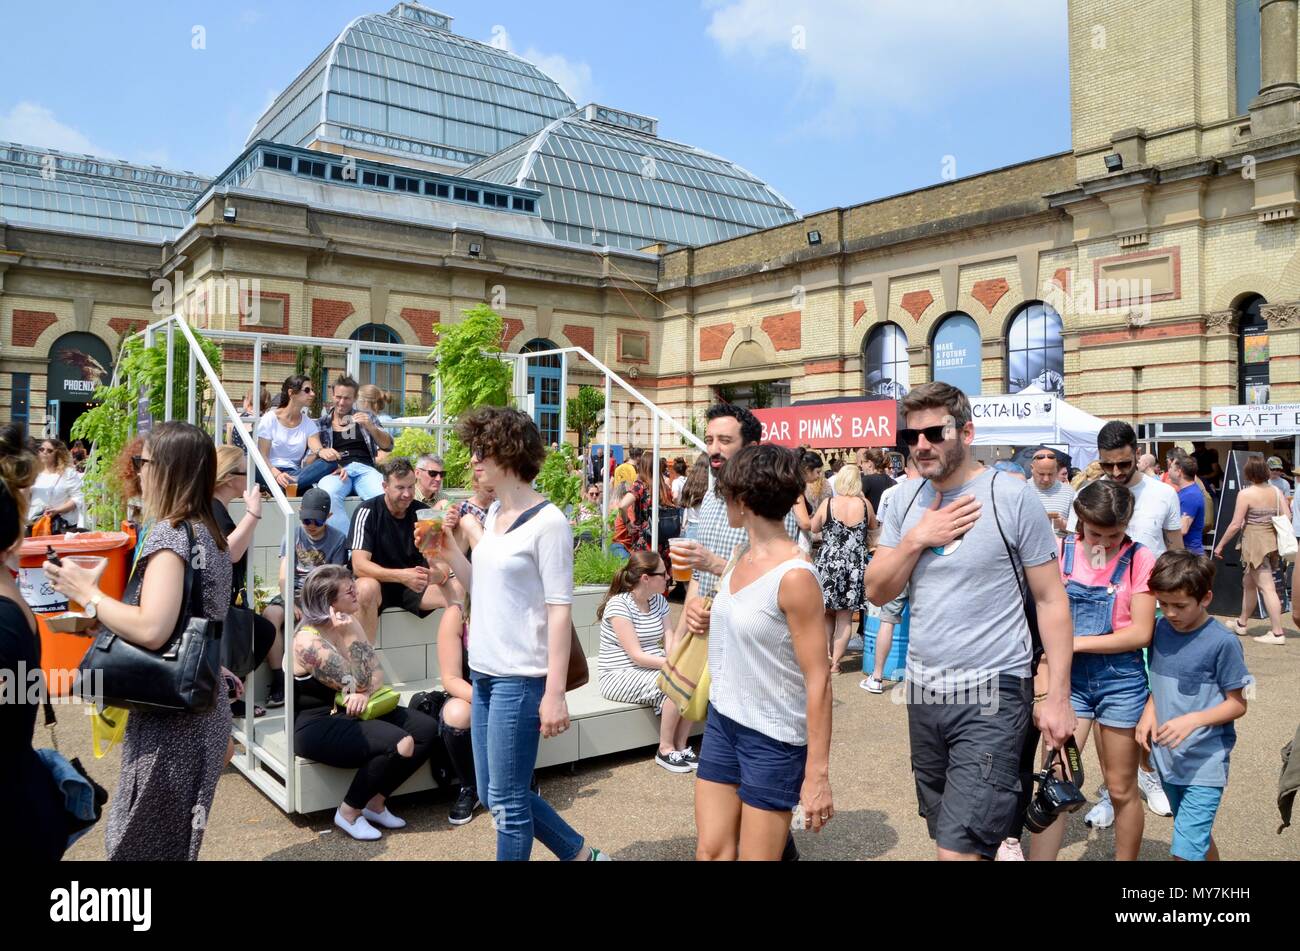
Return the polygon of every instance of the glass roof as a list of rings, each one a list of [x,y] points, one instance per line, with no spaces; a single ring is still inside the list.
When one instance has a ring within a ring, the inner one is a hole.
[[[161,168],[0,142],[0,219],[13,224],[25,224],[120,238],[131,238],[160,243],[178,234],[189,221],[187,205],[207,188],[211,181],[193,173],[168,171]]]
[[[416,156],[449,166],[464,167],[499,151],[576,108],[558,84],[528,62],[505,51],[449,32],[450,18],[414,3],[401,3],[386,14],[357,17],[270,106],[249,134],[246,146],[259,139],[304,147],[319,139],[359,143],[370,148]]]
[[[698,246],[797,220],[798,212],[772,188],[734,163],[686,145],[662,139],[635,129],[653,127],[654,120],[593,105],[550,124],[541,132],[464,171],[464,175],[484,181],[534,188],[544,192],[538,209],[558,238],[583,243],[638,249],[657,243]]]

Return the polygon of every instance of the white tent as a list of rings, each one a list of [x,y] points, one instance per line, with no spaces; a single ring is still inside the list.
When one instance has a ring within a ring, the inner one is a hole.
[[[1097,458],[1096,437],[1104,421],[1032,385],[1017,394],[971,398],[975,427],[974,445],[989,446],[1026,446],[1033,445],[1066,446],[1074,466],[1082,468]]]

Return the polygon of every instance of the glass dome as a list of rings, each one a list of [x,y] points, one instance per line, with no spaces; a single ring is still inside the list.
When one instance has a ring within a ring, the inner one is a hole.
[[[699,246],[800,219],[798,213],[780,194],[740,166],[693,147],[657,137],[657,120],[593,104],[548,124],[544,130],[461,172],[464,176],[498,184],[534,188],[543,193],[538,209],[558,239],[639,250],[657,244]]]
[[[384,15],[374,14],[357,17],[271,105],[250,132],[246,146],[261,138],[298,147],[321,141],[455,169],[473,164],[540,130],[553,119],[571,112],[576,106],[557,83],[532,64],[508,52],[450,32],[451,18],[415,3],[400,3]]]

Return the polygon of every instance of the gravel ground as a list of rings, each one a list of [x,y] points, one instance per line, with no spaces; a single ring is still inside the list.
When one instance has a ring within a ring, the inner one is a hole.
[[[918,818],[909,767],[905,710],[888,695],[872,696],[859,689],[856,662],[850,657],[844,673],[836,677],[831,779],[838,813],[824,834],[796,837],[805,859],[930,859],[934,854],[923,821]],[[445,821],[449,803],[426,794],[393,801],[393,810],[408,820],[408,828],[373,843],[355,843],[332,826],[332,813],[288,817],[231,767],[221,778],[203,849],[202,859],[485,860],[494,856],[494,837],[489,818],[480,810],[471,824],[454,829]],[[692,777],[669,773],[653,763],[653,748],[540,772],[543,795],[593,844],[621,860],[690,860],[695,847]],[[1232,761],[1230,785],[1214,829],[1224,859],[1300,859],[1300,823],[1279,836],[1276,797],[1281,748],[1294,736],[1300,717],[1300,637],[1281,648],[1244,641],[1247,664],[1259,681],[1248,713],[1238,724],[1239,739]],[[63,707],[59,739],[64,753],[79,756],[97,780],[112,791],[120,764],[117,749],[98,761],[90,753],[89,726],[72,707]],[[1084,827],[1081,810],[1072,817],[1061,859],[1107,860],[1113,856],[1113,834]],[[1142,859],[1167,861],[1173,820],[1147,813]],[[96,860],[104,858],[103,833],[97,829],[71,849],[69,860]],[[1101,776],[1092,748],[1085,754],[1086,794],[1094,801]],[[37,745],[49,745],[43,728],[38,726]],[[552,859],[539,844],[535,856]]]

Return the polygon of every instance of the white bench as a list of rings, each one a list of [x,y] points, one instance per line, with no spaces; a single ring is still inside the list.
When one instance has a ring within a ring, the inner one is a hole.
[[[600,696],[598,682],[599,624],[594,615],[604,590],[586,587],[575,592],[573,621],[591,672],[589,684],[567,695],[571,726],[565,734],[539,743],[538,768],[574,763],[581,760],[658,745],[659,721],[651,708],[607,700]],[[421,619],[401,610],[382,613],[375,645],[387,682],[400,692],[404,705],[418,692],[438,689],[441,684],[435,637],[442,611]],[[329,766],[297,755],[293,767],[295,774],[293,811],[307,813],[337,808],[352,779],[353,771]],[[277,508],[265,504],[251,552],[256,572],[270,585],[278,578],[279,548],[284,535],[284,521]],[[280,762],[286,758],[285,718],[282,710],[255,721],[255,740]],[[423,767],[397,791],[396,796],[434,789],[432,771]],[[257,767],[266,779],[280,784],[282,780],[261,764]],[[266,684],[269,672],[265,665],[257,672],[256,683]],[[242,502],[229,506],[236,522],[242,515]],[[358,500],[349,499],[349,511]],[[296,510],[300,501],[290,500]]]

